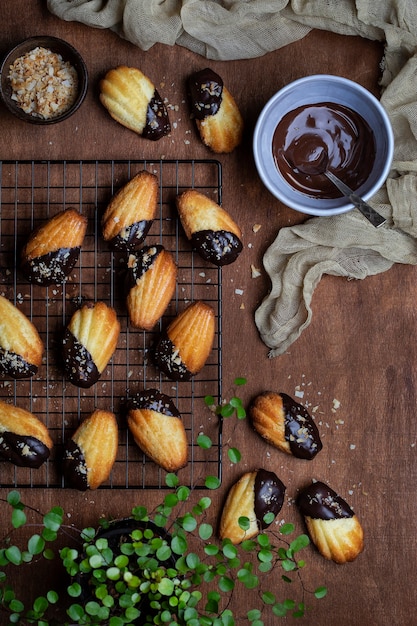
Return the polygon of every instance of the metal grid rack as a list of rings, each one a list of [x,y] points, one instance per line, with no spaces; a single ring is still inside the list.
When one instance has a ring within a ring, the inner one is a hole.
[[[32,412],[48,426],[54,445],[50,458],[41,468],[34,470],[16,467],[6,462],[0,462],[0,486],[41,488],[66,487],[61,468],[63,446],[82,420],[96,408],[113,410],[119,422],[119,446],[117,459],[110,478],[101,488],[162,488],[166,474],[139,450],[128,430],[123,408],[127,397],[144,388],[157,388],[171,397],[181,413],[189,441],[189,463],[179,474],[181,483],[201,488],[206,474],[221,476],[221,422],[204,406],[204,395],[221,399],[221,269],[207,263],[194,253],[182,230],[175,208],[175,196],[188,188],[197,189],[221,204],[221,164],[214,160],[122,160],[88,161],[72,161],[0,161],[0,293],[7,297],[33,321],[45,344],[44,359],[36,377],[26,380],[0,379],[0,398]],[[142,168],[154,173],[159,179],[159,212],[146,239],[146,243],[161,243],[173,253],[178,267],[178,278],[176,292],[163,318],[151,332],[133,329],[129,324],[122,284],[126,260],[112,252],[101,236],[101,215],[111,196]],[[85,300],[103,300],[116,309],[121,325],[121,331],[116,352],[100,379],[91,389],[82,390],[65,380],[60,361],[62,332],[76,308]],[[59,211],[72,207],[88,216],[88,229],[78,262],[65,285],[43,287],[29,284],[19,272],[20,249],[32,230]],[[166,378],[151,362],[149,351],[160,331],[188,302],[201,299],[213,305],[217,320],[215,340],[211,356],[202,371],[189,382],[174,383]],[[211,437],[214,446],[203,451],[195,442],[201,431]]]

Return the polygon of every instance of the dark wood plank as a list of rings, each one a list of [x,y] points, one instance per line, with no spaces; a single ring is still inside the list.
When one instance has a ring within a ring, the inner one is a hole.
[[[308,567],[304,576],[308,590],[321,582],[330,588],[327,598],[318,603],[312,600],[313,609],[303,622],[323,626],[369,624],[410,624],[410,594],[407,583],[414,573],[416,546],[414,527],[414,493],[416,476],[414,419],[416,378],[415,315],[416,284],[414,268],[396,266],[387,273],[358,282],[325,276],[313,297],[313,323],[283,357],[270,360],[254,326],[253,313],[269,287],[267,277],[251,278],[251,264],[261,268],[261,257],[281,227],[303,221],[305,217],[279,204],[262,186],[256,173],[251,152],[251,136],[256,119],[264,103],[278,88],[301,76],[314,73],[335,73],[354,79],[376,93],[382,46],[375,42],[315,31],[302,40],[259,59],[211,63],[185,49],[158,45],[145,53],[110,32],[89,29],[83,25],[61,22],[48,13],[43,3],[17,0],[4,6],[1,53],[28,35],[47,33],[63,37],[75,45],[85,58],[90,74],[90,88],[84,105],[73,118],[56,126],[41,128],[17,122],[0,106],[0,159],[212,158],[212,154],[200,143],[185,101],[185,82],[189,72],[209,65],[221,75],[240,106],[247,127],[243,145],[231,155],[218,157],[223,167],[223,205],[238,219],[244,231],[245,249],[237,263],[223,270],[223,388],[226,399],[234,392],[232,382],[235,376],[247,376],[248,384],[239,391],[246,403],[259,392],[270,388],[296,396],[313,411],[323,437],[324,451],[311,463],[288,458],[269,447],[253,433],[249,423],[225,424],[225,449],[230,442],[242,449],[243,461],[232,467],[225,456],[223,488],[212,496],[218,512],[226,491],[242,472],[261,466],[275,471],[287,486],[287,499],[281,517],[303,529],[294,501],[300,488],[314,478],[325,480],[345,497],[359,515],[366,533],[366,551],[353,563],[342,567],[326,561],[312,549],[308,551]],[[139,67],[152,79],[169,103],[173,130],[171,136],[153,145],[113,122],[98,101],[98,80],[108,68],[122,63]],[[155,504],[161,494],[153,491],[100,491],[85,494],[57,490],[27,491],[24,499],[42,510],[59,501],[67,510],[71,524],[92,524],[98,515],[126,515],[133,503]],[[254,223],[262,226],[256,234],[252,229]],[[244,597],[237,595],[236,601],[244,606]],[[5,516],[1,515],[0,526],[3,532]]]

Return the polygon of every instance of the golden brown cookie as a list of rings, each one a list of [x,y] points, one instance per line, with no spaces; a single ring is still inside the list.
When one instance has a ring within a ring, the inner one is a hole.
[[[45,286],[64,283],[78,260],[87,227],[87,218],[74,209],[68,209],[55,215],[48,222],[32,233],[22,251],[21,256],[21,268],[24,275],[30,282]]]
[[[229,213],[205,195],[193,189],[184,192],[177,197],[176,202],[180,220],[188,240],[203,259],[216,265],[221,266],[234,262],[242,250],[243,246],[241,241],[242,235],[240,228],[232,218]]]
[[[100,301],[95,303],[91,302],[85,304],[74,313],[65,331],[63,342],[64,369],[67,377],[74,385],[85,388],[90,387],[97,382],[112,356],[116,348],[120,330],[120,325],[114,309]]]
[[[101,102],[116,121],[145,138],[152,140],[158,140],[169,133],[171,129],[167,110],[164,103],[154,85],[139,69],[125,66],[120,66],[108,71],[105,76],[100,82],[100,93],[99,97]]]
[[[145,247],[129,256],[127,282],[128,289],[127,306],[131,323],[135,327],[146,330],[151,330],[162,316],[175,292],[177,273],[177,267],[171,253],[164,249],[163,245],[154,245]]]
[[[157,366],[172,380],[188,380],[202,369],[207,360],[212,348],[215,332],[215,318],[214,311],[211,306],[201,301],[193,302],[173,320],[162,334],[156,344],[154,351],[154,358]]]
[[[158,181],[156,176],[146,171],[141,171],[116,192],[108,204],[102,219],[102,230],[104,239],[110,243],[114,249],[133,251],[143,242],[151,226],[156,214],[158,190]]]
[[[255,430],[270,443],[279,449],[298,458],[310,460],[322,449],[322,445],[317,427],[307,410],[300,404],[294,401],[291,397],[284,393],[264,392],[256,397],[249,408],[249,413]]]
[[[0,374],[17,379],[32,377],[37,373],[38,369],[41,364],[44,347],[43,343],[35,326],[23,313],[4,296],[0,296]]]
[[[28,411],[0,400],[0,458],[21,467],[38,468],[49,458],[53,444],[47,428],[37,417]]]
[[[64,475],[70,486],[82,491],[89,489],[97,489],[102,483],[108,479],[116,459],[118,446],[118,428],[115,415],[109,411],[97,409],[82,422],[65,446],[64,463]]]
[[[136,443],[152,460],[168,472],[176,472],[187,464],[188,456],[188,447],[185,429],[179,412],[170,397],[155,389],[149,389],[139,393],[130,400],[128,407],[128,425]]]
[[[320,553],[326,558],[340,564],[354,560],[362,551],[364,546],[363,539],[363,530],[357,517],[342,497],[324,483],[320,482],[314,482],[301,492],[297,500],[298,507],[304,518],[310,537]]]
[[[256,535],[263,529],[269,526],[282,508],[286,488],[275,473],[263,469],[259,469],[252,472],[245,473],[231,488],[227,496],[220,520],[219,534],[221,539],[229,539],[233,544],[237,544]],[[239,523],[239,518],[246,518],[249,527],[243,528]],[[269,514],[273,514],[273,519],[264,518]]]
[[[191,75],[189,79],[189,93],[192,115],[196,122],[202,142],[215,153],[228,153],[232,151],[241,143],[244,125],[241,113],[232,95],[224,85],[221,77],[208,67]]]

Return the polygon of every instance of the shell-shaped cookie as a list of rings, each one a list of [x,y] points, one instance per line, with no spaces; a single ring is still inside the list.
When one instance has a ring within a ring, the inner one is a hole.
[[[201,301],[193,302],[173,320],[161,335],[154,349],[154,357],[157,365],[171,380],[188,380],[202,369],[208,358],[212,348],[215,334],[215,318],[214,311],[210,305]]]
[[[69,380],[76,386],[87,388],[96,383],[115,351],[120,331],[120,325],[114,309],[100,301],[95,303],[91,302],[85,304],[74,313],[65,331],[63,342],[64,370]]]
[[[115,415],[109,411],[97,409],[82,422],[65,446],[64,463],[64,474],[69,485],[81,491],[97,489],[102,483],[108,479],[116,459],[118,446],[118,428]]]
[[[340,564],[354,560],[362,551],[364,546],[364,534],[359,520],[345,500],[326,484],[318,481],[313,483],[301,492],[297,500],[298,507],[303,515],[310,537],[320,553],[326,558]]]
[[[269,526],[272,520],[265,520],[265,516],[271,512],[275,518],[282,507],[286,489],[281,480],[272,472],[263,469],[259,469],[252,472],[245,473],[230,489],[221,515],[219,530],[220,539],[228,538],[233,544],[237,544],[256,535],[261,530]],[[243,517],[247,519],[248,527],[242,528],[238,520]]]
[[[115,193],[110,201],[104,213],[102,220],[102,230],[104,239],[110,242],[113,248],[121,250],[132,250],[138,247],[144,240],[150,228],[155,217],[157,206],[158,182],[156,176],[144,170],[137,174]]]
[[[243,246],[241,241],[242,235],[240,228],[232,218],[229,213],[204,194],[193,189],[189,189],[178,196],[176,202],[181,223],[187,237],[191,242],[193,247],[203,259],[216,265],[221,266],[234,262],[242,250]]]
[[[167,110],[163,101],[151,80],[135,67],[120,66],[108,71],[104,78],[100,81],[100,100],[110,114],[112,118],[124,126],[144,137],[153,140],[157,140],[169,133],[171,129]]]
[[[175,291],[177,274],[177,268],[172,254],[161,245],[145,246],[136,253],[129,255],[127,283],[129,289],[126,302],[131,324],[135,327],[146,330],[151,330],[164,313]]]
[[[176,472],[187,464],[188,456],[188,447],[185,428],[180,414],[170,397],[155,389],[148,389],[138,394],[130,400],[128,407],[128,425],[136,443],[147,456],[168,472]]]
[[[281,450],[296,457],[309,460],[313,459],[322,448],[319,432],[315,423],[306,409],[285,393],[264,392],[254,399],[249,409],[249,413],[255,430],[270,443]]]
[[[37,417],[28,411],[0,400],[0,458],[10,462],[18,466],[32,468],[39,468],[49,457],[53,444],[47,428]]]
[[[241,113],[232,95],[224,85],[221,77],[208,67],[191,75],[188,82],[189,86],[189,93],[192,111],[192,115],[195,119],[203,143],[216,153],[230,153],[241,143],[244,125]]]
[[[31,282],[44,286],[63,283],[71,272],[78,259],[87,228],[87,218],[74,209],[68,209],[57,214],[42,226],[31,234],[21,253],[21,269],[27,279]]]
[[[36,374],[41,363],[44,349],[44,345],[34,324],[27,318],[25,314],[21,311],[4,296],[0,296],[0,374],[11,377],[15,379],[28,378]]]

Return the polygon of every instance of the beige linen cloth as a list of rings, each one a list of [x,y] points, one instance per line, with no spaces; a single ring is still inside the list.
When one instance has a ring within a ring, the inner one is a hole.
[[[391,119],[395,137],[394,163],[387,183],[370,201],[377,210],[389,219],[386,225],[377,230],[356,211],[331,218],[310,218],[300,225],[282,228],[264,256],[264,266],[271,280],[271,289],[255,313],[255,321],[262,340],[270,348],[269,357],[283,354],[310,323],[312,315],[311,303],[314,290],[321,278],[325,274],[361,279],[388,270],[394,263],[417,264],[417,1],[411,0],[255,0],[47,0],[50,11],[64,20],[75,20],[97,28],[108,28],[147,51],[154,43],[178,44],[210,59],[228,60],[257,57],[286,45],[306,35],[312,27],[386,42],[381,83],[382,91],[381,100]]]

